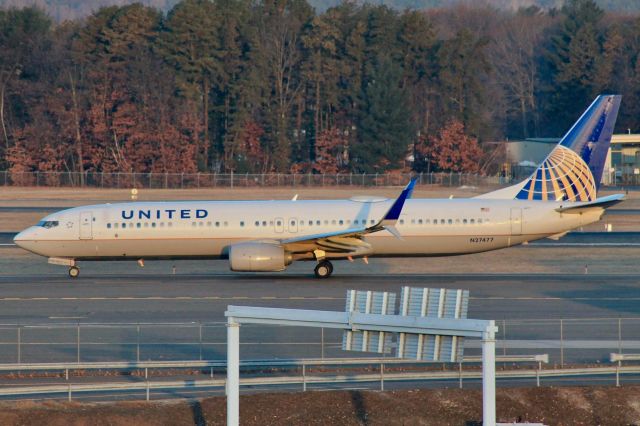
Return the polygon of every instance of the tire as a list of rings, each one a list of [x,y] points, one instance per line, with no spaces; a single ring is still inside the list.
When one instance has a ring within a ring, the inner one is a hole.
[[[68,271],[70,277],[75,279],[76,278],[79,276],[80,272],[79,268],[74,266],[72,267],[70,267],[69,272]]]
[[[326,261],[322,261],[317,264],[314,270],[315,276],[318,278],[326,278],[330,277],[333,271],[333,267],[331,263],[331,262],[324,260]]]

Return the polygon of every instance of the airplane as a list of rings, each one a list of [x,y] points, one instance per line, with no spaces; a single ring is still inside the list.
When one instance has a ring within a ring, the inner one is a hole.
[[[596,198],[621,100],[620,95],[599,95],[530,177],[518,184],[468,199],[410,199],[417,179],[412,179],[395,201],[377,197],[356,197],[346,200],[301,200],[241,201],[132,202],[78,207],[53,213],[15,236],[15,243],[26,250],[48,258],[48,263],[67,266],[70,277],[77,278],[80,272],[77,261],[137,260],[143,267],[145,259],[228,259],[231,271],[268,272],[283,271],[294,261],[310,261],[315,263],[314,274],[321,279],[333,275],[333,261],[360,258],[367,262],[370,257],[422,257],[460,255],[501,249],[544,238],[558,239],[573,229],[598,221],[606,208],[623,201],[623,193]]]

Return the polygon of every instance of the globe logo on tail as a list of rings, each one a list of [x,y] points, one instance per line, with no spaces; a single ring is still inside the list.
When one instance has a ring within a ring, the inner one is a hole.
[[[594,178],[586,162],[576,153],[572,150],[558,145],[525,184],[515,198],[519,199],[528,200],[589,202],[596,199],[596,187]]]

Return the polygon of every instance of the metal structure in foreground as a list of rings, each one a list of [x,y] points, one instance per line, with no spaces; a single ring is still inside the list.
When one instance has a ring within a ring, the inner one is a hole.
[[[493,320],[449,319],[424,317],[362,313],[357,311],[345,312],[268,308],[241,306],[228,306],[225,315],[227,319],[227,424],[231,426],[239,425],[239,373],[240,361],[239,357],[240,331],[240,324],[284,325],[293,326],[329,328],[358,331],[393,333],[406,333],[420,335],[482,338],[483,425],[496,426],[495,401],[495,335],[497,328]]]

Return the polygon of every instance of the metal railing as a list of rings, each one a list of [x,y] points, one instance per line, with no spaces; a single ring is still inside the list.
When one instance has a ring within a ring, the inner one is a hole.
[[[149,173],[97,172],[23,172],[0,171],[0,186],[61,187],[135,188],[164,189],[258,187],[313,187],[336,186],[401,186],[406,184],[412,176],[418,176],[418,185],[439,185],[449,187],[471,186],[476,187],[498,186],[510,183],[508,178],[496,176],[485,176],[477,174],[451,173],[420,173],[356,174],[352,173],[332,174],[294,174],[272,173],[261,174],[213,173]]]
[[[111,324],[89,323],[58,323],[23,325],[13,324],[0,324],[0,364],[17,364],[51,362],[126,362],[222,359],[226,352],[226,328],[223,323],[207,322],[197,323],[127,323]],[[497,320],[499,331],[496,337],[496,353],[500,356],[548,353],[550,362],[562,367],[570,363],[588,363],[608,361],[610,353],[638,353],[640,349],[640,317],[619,318]],[[283,327],[277,331],[255,326],[243,326],[243,335],[248,337],[241,345],[244,356],[255,359],[290,358],[333,358],[345,356],[341,349],[342,333],[335,330],[302,331],[294,327]],[[480,354],[478,342],[470,340],[465,343],[465,355],[472,356]]]
[[[240,386],[264,387],[275,386],[299,386],[303,392],[313,385],[326,385],[368,383],[379,383],[382,391],[386,382],[417,381],[459,381],[461,387],[464,380],[480,380],[483,373],[479,370],[458,370],[400,371],[390,372],[381,367],[379,372],[347,374],[305,374],[304,369],[302,375],[280,375],[252,377],[244,377],[240,379]],[[150,400],[152,390],[183,390],[192,391],[196,389],[224,389],[227,379],[207,379],[140,381],[97,383],[71,383],[29,386],[14,386],[0,388],[0,396],[15,396],[65,394],[70,401],[76,393],[105,392],[122,392],[145,391],[146,400]],[[496,371],[496,380],[535,379],[538,387],[542,378],[569,378],[608,376],[615,376],[618,386],[620,374],[635,375],[640,374],[640,366],[590,367],[555,369],[505,369]]]

